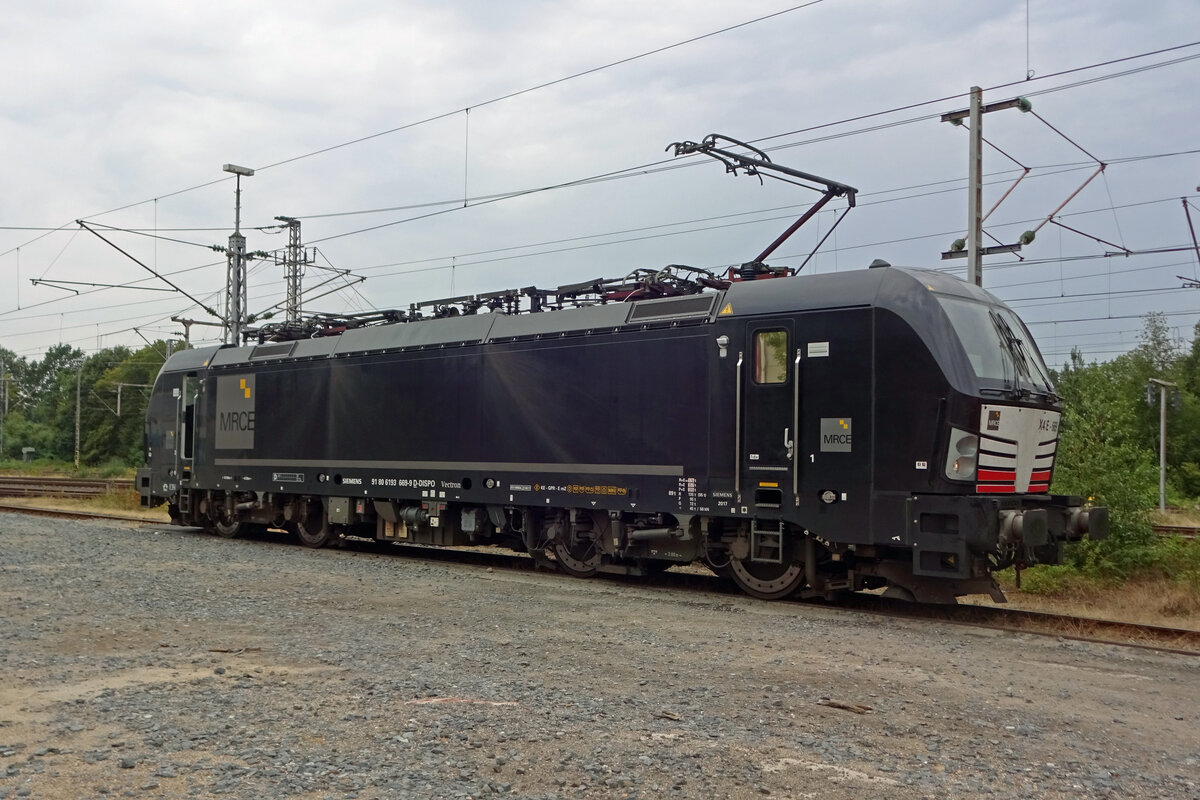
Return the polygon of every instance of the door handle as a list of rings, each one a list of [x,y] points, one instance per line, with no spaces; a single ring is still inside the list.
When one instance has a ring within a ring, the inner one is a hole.
[[[793,458],[794,448],[794,442],[791,437],[790,432],[790,428],[785,428],[783,436],[785,446],[787,453],[787,457],[790,462]]]

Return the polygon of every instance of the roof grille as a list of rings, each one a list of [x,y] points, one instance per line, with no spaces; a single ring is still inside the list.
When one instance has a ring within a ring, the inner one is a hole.
[[[296,342],[290,341],[291,342],[272,343],[262,344],[255,347],[250,356],[250,360],[256,360],[274,358],[281,358],[289,356],[294,348]]]
[[[644,322],[669,319],[708,316],[711,312],[717,297],[716,293],[640,302],[635,303],[628,319],[629,322]]]

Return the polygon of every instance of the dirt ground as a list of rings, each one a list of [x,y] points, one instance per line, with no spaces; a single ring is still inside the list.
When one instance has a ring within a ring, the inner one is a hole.
[[[1131,584],[1118,590],[1074,599],[1024,593],[1013,587],[1006,587],[1007,607],[1026,610],[1107,619],[1140,624],[1200,630],[1200,609],[1193,601],[1193,596],[1164,580],[1156,584]],[[121,506],[110,508],[91,500],[82,500],[32,497],[28,498],[4,498],[3,505],[85,512],[98,511],[164,524],[168,521],[164,507],[153,509]],[[962,598],[960,602],[988,606],[996,606],[989,595],[974,595]],[[1170,524],[1193,524],[1200,516],[1180,516],[1180,512],[1173,512]]]
[[[231,540],[151,526],[55,521],[5,513],[0,519],[0,669],[0,798],[189,797],[289,798],[462,797],[728,797],[913,798],[987,795],[995,798],[1200,797],[1200,658],[883,618],[827,608],[654,588],[623,580],[581,581],[543,572],[512,572],[371,551],[312,551],[280,542]]]

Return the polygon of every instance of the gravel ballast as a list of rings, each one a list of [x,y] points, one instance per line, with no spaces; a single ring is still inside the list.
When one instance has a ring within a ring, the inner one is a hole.
[[[272,540],[226,540],[191,531],[2,514],[0,520],[0,798],[316,798],[863,798],[1200,798],[1200,659],[1144,650],[885,618],[810,605],[766,603],[739,596],[665,589],[614,579],[583,581],[549,573],[513,571],[363,550],[310,550]]]

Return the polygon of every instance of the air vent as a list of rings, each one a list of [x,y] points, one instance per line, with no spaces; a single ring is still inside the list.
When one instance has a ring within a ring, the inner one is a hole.
[[[672,319],[709,316],[717,298],[717,294],[707,294],[657,300],[643,301],[635,304],[628,318],[628,322],[645,322]]]
[[[257,360],[277,358],[281,358],[289,356],[294,348],[296,342],[292,342],[272,343],[259,345],[255,347],[250,356],[250,360]]]

